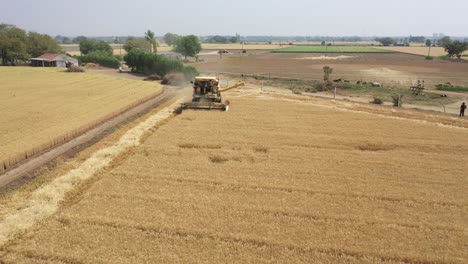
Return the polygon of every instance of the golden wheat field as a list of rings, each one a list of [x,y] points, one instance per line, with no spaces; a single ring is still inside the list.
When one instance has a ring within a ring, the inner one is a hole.
[[[175,117],[148,135],[140,145],[119,158],[111,168],[102,171],[95,178],[79,188],[61,206],[59,211],[16,239],[0,247],[0,259],[7,263],[190,263],[201,262],[222,263],[466,263],[468,259],[467,165],[463,158],[468,155],[468,129],[396,117],[365,112],[343,104],[317,99],[307,102],[268,96],[231,96],[230,112],[187,111]]]
[[[116,78],[102,75],[86,73],[67,73],[64,69],[52,68],[12,67],[0,67],[0,160],[22,153],[46,142],[58,136],[69,132],[119,110],[147,96],[160,93],[163,89],[157,84],[146,82]]]

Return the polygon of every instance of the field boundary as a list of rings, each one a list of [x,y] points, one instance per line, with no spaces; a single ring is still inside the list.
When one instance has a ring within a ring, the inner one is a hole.
[[[405,75],[403,76],[399,76],[399,80],[394,80],[387,78],[382,74],[377,75],[365,73],[359,74],[349,74],[346,72],[341,72],[339,73],[333,73],[333,78],[342,78],[353,82],[362,81],[376,81],[383,84],[388,85],[404,86],[409,88],[410,85],[415,85],[417,80],[425,80],[427,86],[432,90],[436,90],[435,85],[440,84],[440,82],[434,81],[432,80],[439,77],[427,77]],[[223,71],[215,72],[206,71],[205,74],[225,75],[238,76],[242,78],[257,78],[257,80],[280,79],[291,79],[315,81],[323,81],[323,76],[312,76],[308,73],[284,73],[286,74],[275,72],[221,72]],[[456,80],[464,80],[466,77],[455,76],[451,76],[447,77]],[[468,86],[468,83],[460,82],[456,82],[457,86]]]
[[[157,93],[153,93],[138,100],[106,115],[94,121],[87,124],[83,125],[64,134],[58,136],[48,141],[14,156],[12,156],[0,162],[0,176],[4,173],[12,169],[30,159],[38,156],[54,148],[72,140],[101,125],[106,122],[130,110],[163,94],[164,90]]]

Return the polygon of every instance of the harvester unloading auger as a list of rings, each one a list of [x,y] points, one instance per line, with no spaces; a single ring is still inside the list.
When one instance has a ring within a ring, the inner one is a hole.
[[[192,102],[182,104],[182,109],[219,109],[225,111],[229,110],[229,102],[223,102],[221,93],[225,92],[229,90],[237,88],[245,85],[245,82],[240,82],[232,86],[224,88],[219,87],[219,80],[214,77],[196,77],[193,82],[193,93]]]

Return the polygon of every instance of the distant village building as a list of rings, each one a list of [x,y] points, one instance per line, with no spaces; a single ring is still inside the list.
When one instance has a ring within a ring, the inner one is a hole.
[[[30,59],[31,61],[31,66],[36,67],[66,67],[67,62],[79,67],[79,63],[77,59],[70,57],[66,55],[62,54],[61,54],[46,53],[38,57]]]

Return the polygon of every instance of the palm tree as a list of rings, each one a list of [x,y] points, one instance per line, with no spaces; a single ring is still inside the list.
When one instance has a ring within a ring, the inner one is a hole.
[[[150,30],[149,30],[145,32],[145,38],[152,46],[152,52],[157,53],[158,42],[156,38],[155,37],[155,33]]]

